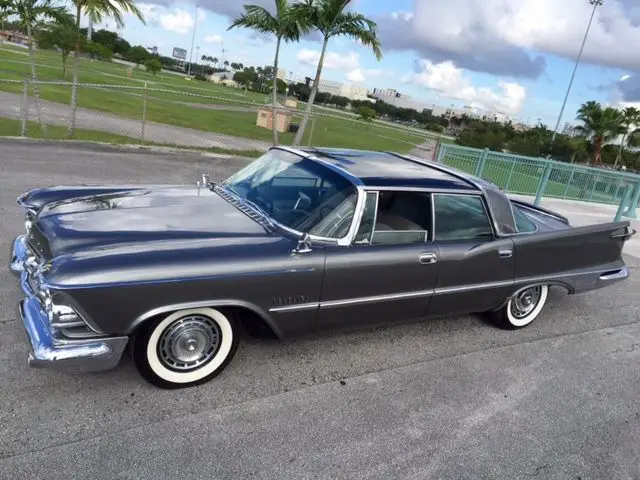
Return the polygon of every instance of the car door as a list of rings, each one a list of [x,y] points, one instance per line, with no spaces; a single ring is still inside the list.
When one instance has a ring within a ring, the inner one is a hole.
[[[457,194],[434,194],[433,200],[434,222],[434,240],[437,250],[438,277],[433,297],[426,315],[430,316],[453,315],[491,310],[500,306],[512,289],[514,277],[514,244],[512,238],[495,238],[484,199],[481,195]]]
[[[438,265],[434,260],[437,256],[435,247],[429,240],[428,226],[431,222],[428,218],[404,223],[399,213],[395,218],[399,222],[387,221],[393,225],[384,224],[386,211],[380,208],[378,192],[368,192],[361,224],[354,245],[347,247],[332,246],[327,248],[325,269],[317,327],[321,330],[339,328],[355,328],[387,324],[422,317],[427,309],[437,277]],[[429,194],[413,195],[403,193],[402,201],[414,207],[416,211],[429,214]],[[400,208],[400,202],[396,201],[396,209]]]

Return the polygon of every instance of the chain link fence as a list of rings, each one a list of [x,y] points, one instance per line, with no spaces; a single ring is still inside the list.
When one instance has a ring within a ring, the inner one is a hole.
[[[184,91],[164,87],[153,82],[140,82],[139,86],[90,83],[77,84],[77,106],[74,117],[71,105],[73,83],[62,81],[34,81],[26,80],[0,80],[0,122],[4,123],[0,132],[4,135],[59,139],[67,138],[115,143],[130,143],[208,149],[215,148],[245,152],[250,151],[263,151],[273,144],[271,127],[272,104],[255,102],[243,90],[230,87],[220,95],[207,94],[207,89],[190,86]],[[422,129],[402,126],[382,121],[363,121],[355,113],[319,107],[310,114],[301,146],[333,146],[410,152],[421,157],[433,159],[436,137]],[[280,129],[279,142],[286,145],[291,144],[304,115],[305,104],[288,107],[284,98],[278,98],[277,115]]]

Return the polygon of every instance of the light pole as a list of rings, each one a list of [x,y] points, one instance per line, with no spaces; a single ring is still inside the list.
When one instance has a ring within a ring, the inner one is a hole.
[[[584,48],[596,11],[597,7],[602,6],[605,0],[589,0],[589,2],[593,7],[590,19],[578,54],[570,81],[566,92],[559,116],[558,117],[551,141],[552,145],[555,140],[561,121],[576,73]]]
[[[192,39],[190,51],[189,56],[189,65],[188,69],[187,76],[190,76],[191,70],[192,56],[193,52],[193,48],[195,37],[197,23],[198,17],[198,1],[196,0],[195,5],[196,9],[195,13],[194,26],[192,35]]]

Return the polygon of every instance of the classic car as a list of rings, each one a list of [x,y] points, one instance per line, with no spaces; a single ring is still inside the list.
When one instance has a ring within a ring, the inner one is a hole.
[[[192,185],[74,185],[37,188],[20,195],[16,202],[26,210],[26,232],[14,241],[10,267],[20,278],[25,297],[19,304],[19,314],[27,336],[29,365],[71,372],[104,370],[115,367],[128,350],[143,378],[162,388],[187,387],[209,381],[228,365],[237,349],[240,330],[282,338],[332,329],[359,328],[430,317],[478,313],[488,315],[504,328],[523,328],[538,318],[548,299],[549,287],[560,286],[572,295],[616,284],[630,276],[622,257],[623,244],[634,232],[627,221],[573,228],[564,216],[506,196],[496,185],[438,163],[396,153],[354,150],[275,147],[224,181],[211,181],[206,174]]]

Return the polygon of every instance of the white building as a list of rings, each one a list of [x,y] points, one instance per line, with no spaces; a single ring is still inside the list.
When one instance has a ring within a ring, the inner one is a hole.
[[[399,108],[406,108],[413,109],[419,112],[421,112],[429,106],[424,101],[416,100],[409,96],[402,94],[396,90],[391,88],[386,88],[382,89],[376,88],[372,91],[372,95],[379,100],[395,106]]]

